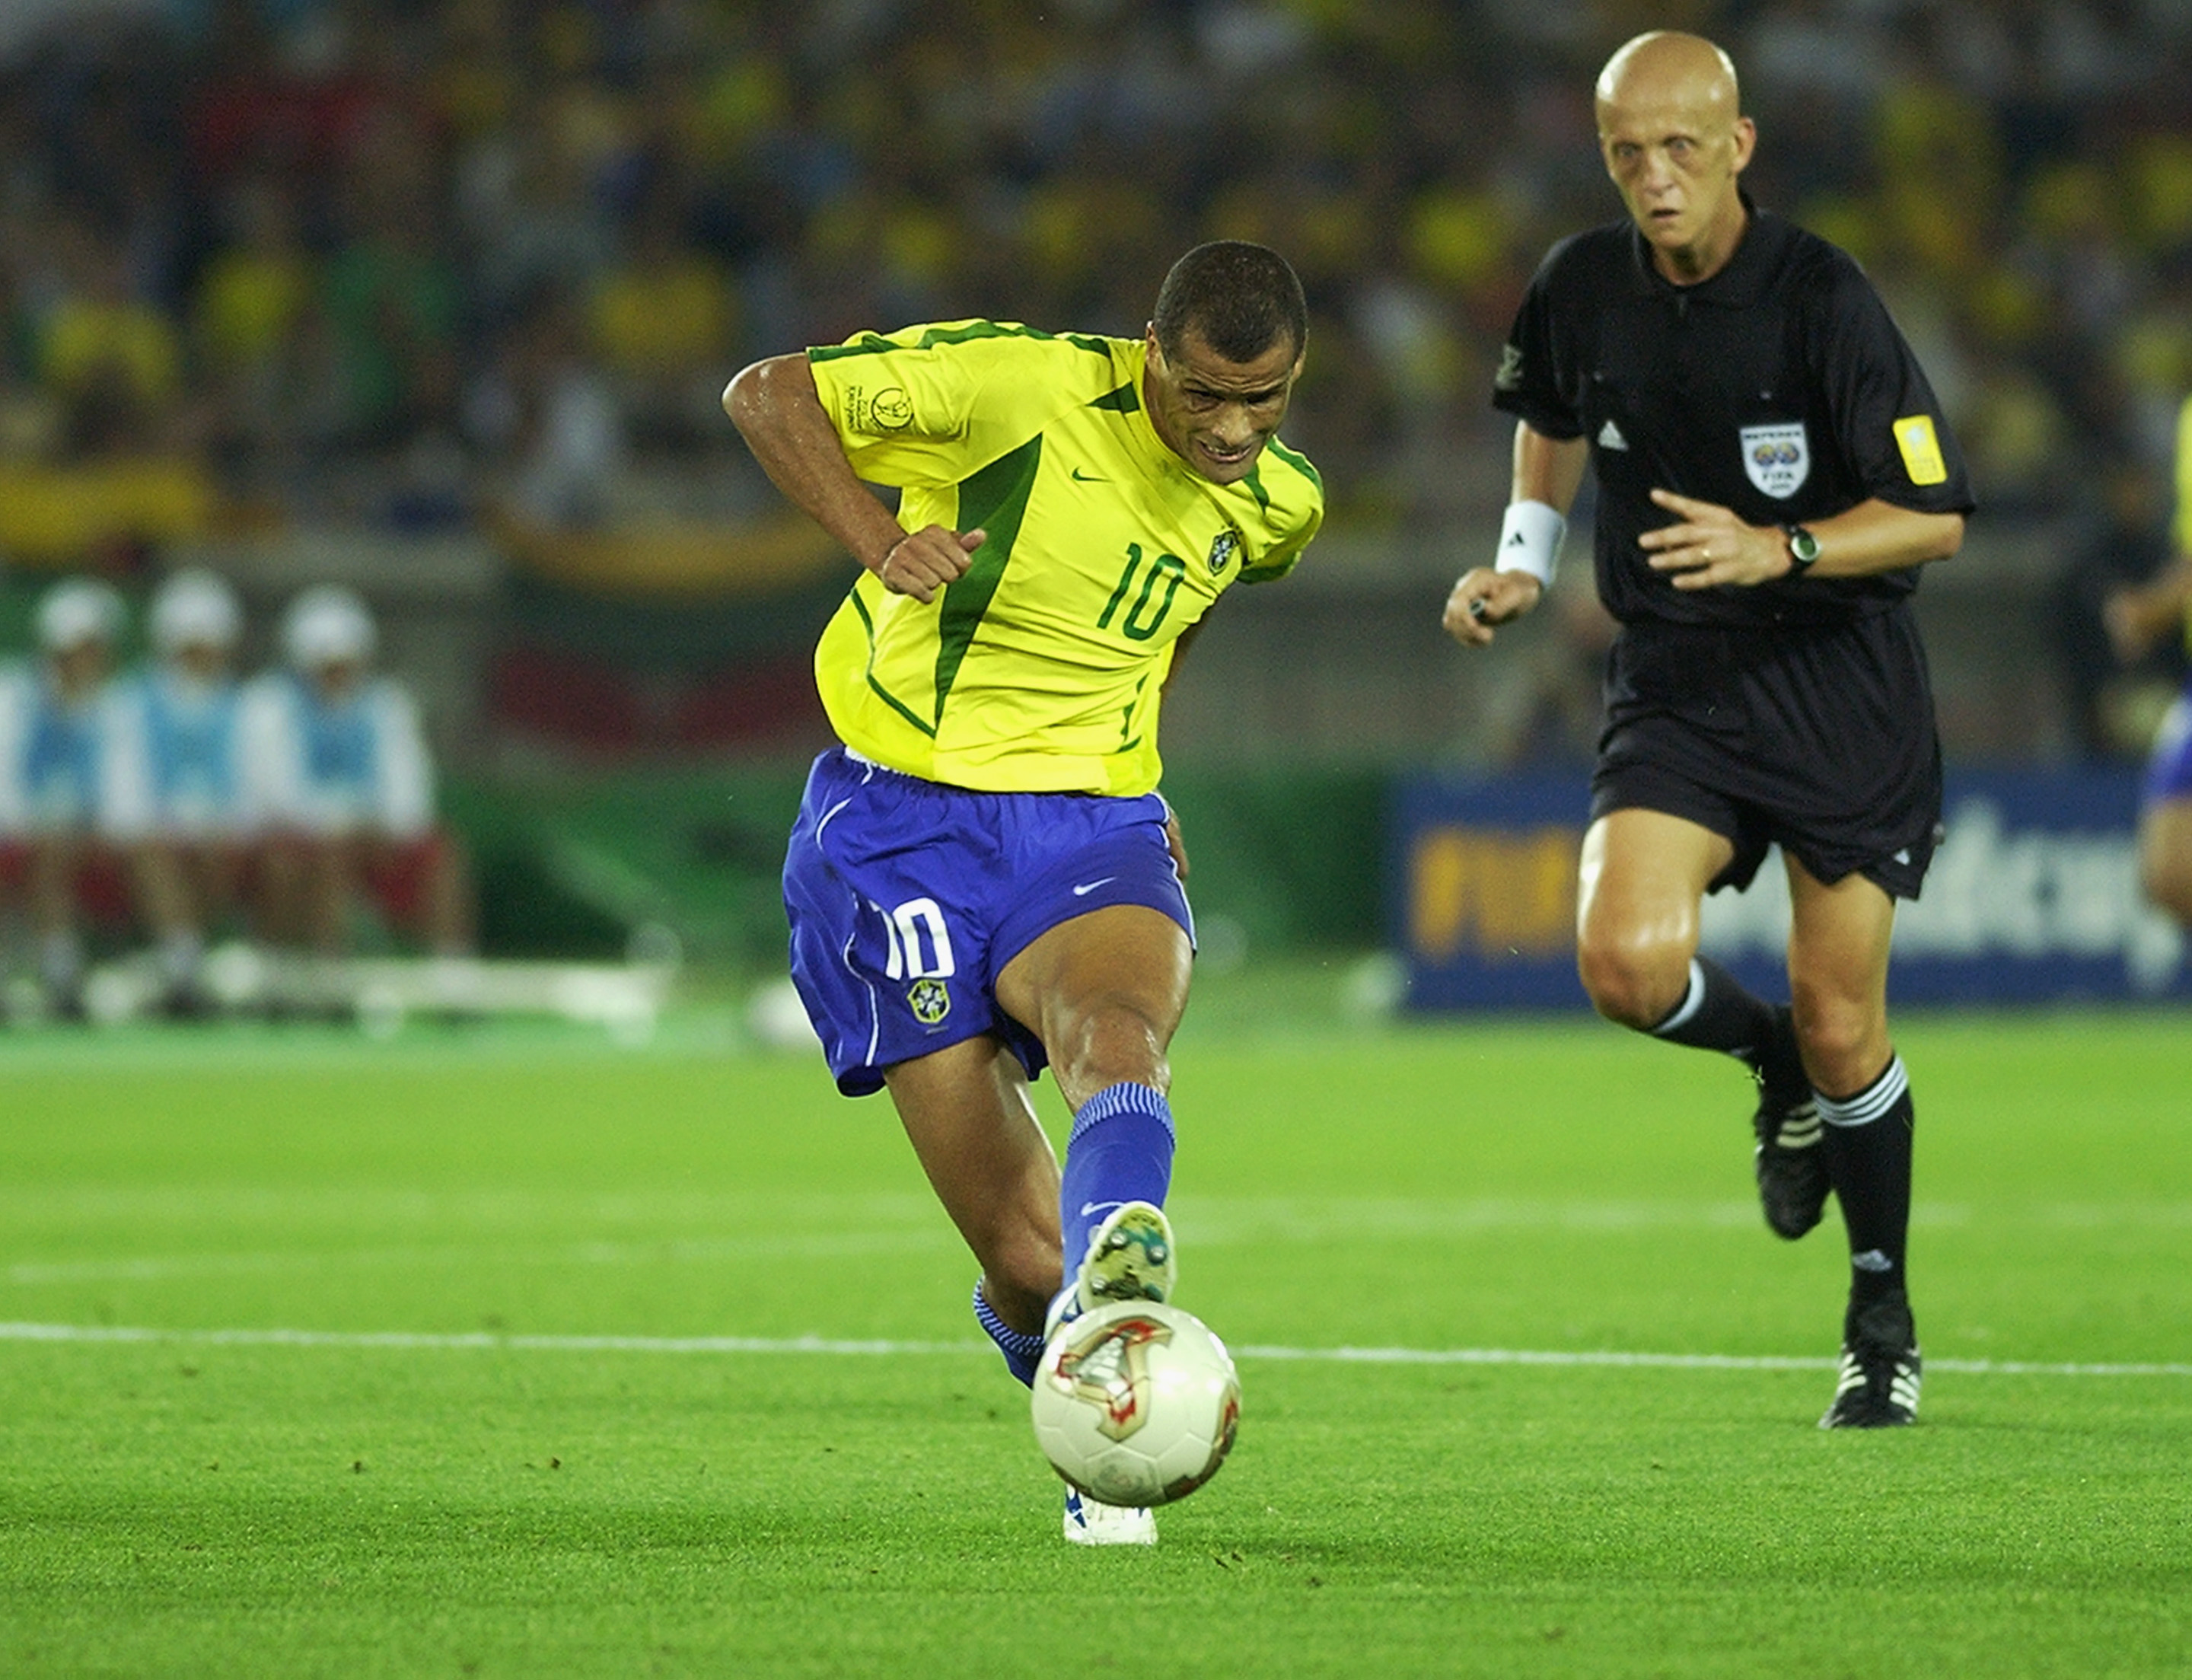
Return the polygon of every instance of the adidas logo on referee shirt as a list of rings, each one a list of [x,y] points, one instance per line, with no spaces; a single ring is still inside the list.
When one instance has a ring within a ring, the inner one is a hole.
[[[1596,439],[1598,446],[1602,449],[1627,450],[1630,445],[1613,419],[1609,418],[1603,426]]]

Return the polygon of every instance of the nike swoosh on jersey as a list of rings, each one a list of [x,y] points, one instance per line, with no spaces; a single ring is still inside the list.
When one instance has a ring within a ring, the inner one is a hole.
[[[1106,478],[1094,475],[1086,474],[1076,466],[1070,470],[1070,477],[1076,482],[1101,483],[1110,482]]]
[[[1115,880],[1117,877],[1106,877],[1084,883],[1073,885],[1071,891],[1074,896],[1083,896]]]

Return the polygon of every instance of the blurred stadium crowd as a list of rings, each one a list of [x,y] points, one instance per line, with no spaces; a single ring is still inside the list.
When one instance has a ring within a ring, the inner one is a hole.
[[[325,506],[414,524],[477,518],[491,498],[553,522],[595,522],[644,495],[722,504],[728,449],[716,395],[742,359],[879,325],[973,313],[1089,329],[1138,331],[1155,274],[1199,237],[1252,236],[1287,251],[1310,284],[1317,346],[1293,431],[1326,468],[1342,519],[1433,517],[1504,476],[1483,392],[1520,288],[1551,238],[1618,212],[1595,162],[1589,88],[1607,46],[1645,26],[1697,27],[1732,47],[1763,131],[1753,191],[1852,249],[1881,281],[1961,426],[1989,510],[2051,509],[2089,493],[2116,463],[2160,461],[2192,346],[2192,23],[2176,0],[1663,0],[1663,3],[1299,0],[824,0],[799,7],[694,0],[122,1],[90,7],[26,0],[0,49],[0,432],[9,475],[0,550],[24,558],[242,517],[278,518]]]
[[[0,9],[0,566],[20,580],[105,578],[149,607],[152,663],[167,656],[151,591],[198,543],[316,525],[472,534],[501,544],[641,529],[763,531],[781,511],[722,420],[717,394],[744,360],[875,327],[976,314],[1087,330],[1138,333],[1164,266],[1200,238],[1250,237],[1287,253],[1309,288],[1314,350],[1287,432],[1322,468],[1339,533],[1410,536],[1493,518],[1506,496],[1507,431],[1486,396],[1514,306],[1551,240],[1620,213],[1596,159],[1590,88],[1609,49],[1644,27],[1691,27],[1730,47],[1761,131],[1751,191],[1855,252],[1879,282],[1959,426],[1990,529],[2025,519],[2052,532],[2072,734],[2094,752],[2136,751],[2104,717],[2106,589],[2165,561],[2170,428],[2192,377],[2192,16],[2180,0],[814,0],[802,6],[723,0],[16,0]],[[260,906],[286,940],[326,942],[294,889]],[[130,883],[151,930],[180,934],[140,864]],[[58,671],[43,596],[26,672]],[[68,997],[66,942],[48,925],[53,996]],[[574,706],[570,666],[551,663],[535,688]]]

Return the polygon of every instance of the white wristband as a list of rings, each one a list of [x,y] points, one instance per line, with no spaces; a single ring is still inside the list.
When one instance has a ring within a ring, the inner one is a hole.
[[[1552,585],[1567,524],[1565,517],[1550,505],[1535,500],[1511,502],[1505,511],[1497,552],[1496,569],[1499,572],[1522,571],[1536,577],[1544,586]]]

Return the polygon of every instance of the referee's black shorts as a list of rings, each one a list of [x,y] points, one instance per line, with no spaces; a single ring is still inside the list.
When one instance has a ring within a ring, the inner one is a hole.
[[[1639,807],[1687,818],[1732,841],[1736,857],[1710,887],[1747,887],[1773,843],[1824,883],[1858,872],[1896,898],[1916,898],[1941,833],[1941,760],[1926,660],[1909,608],[1901,605],[1832,627],[1716,628],[1644,620],[1624,626],[1608,658],[1605,721],[1592,786],[1592,818]]]

